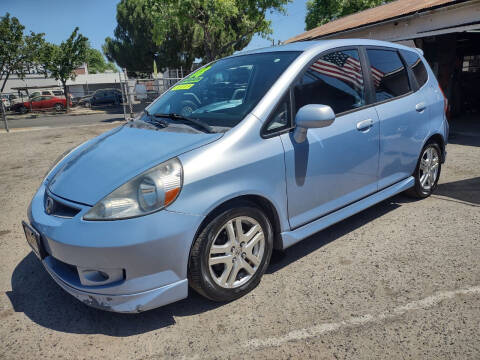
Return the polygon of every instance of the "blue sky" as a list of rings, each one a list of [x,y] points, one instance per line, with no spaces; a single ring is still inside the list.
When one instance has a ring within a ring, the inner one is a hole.
[[[89,38],[91,46],[100,50],[105,38],[113,35],[113,31],[116,25],[116,5],[119,0],[83,0],[79,1],[69,0],[0,0],[1,4],[0,16],[7,12],[17,17],[27,30],[44,33],[48,42],[59,43],[70,35],[74,28],[78,26],[82,34]],[[285,40],[304,31],[306,9],[305,0],[295,0],[287,6],[287,16],[268,13],[267,18],[272,21],[273,35],[275,42]],[[270,46],[271,42],[256,35],[246,49],[247,50]]]

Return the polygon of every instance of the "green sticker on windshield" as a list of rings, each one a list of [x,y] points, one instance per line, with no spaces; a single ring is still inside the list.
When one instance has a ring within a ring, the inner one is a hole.
[[[172,91],[181,90],[187,90],[194,86],[197,83],[203,79],[203,74],[211,68],[211,65],[210,65],[195,72],[183,80],[179,82],[179,84],[175,86],[171,89]]]
[[[189,89],[195,85],[192,83],[190,84],[180,84],[175,86],[171,89],[172,91],[179,90],[185,90]]]

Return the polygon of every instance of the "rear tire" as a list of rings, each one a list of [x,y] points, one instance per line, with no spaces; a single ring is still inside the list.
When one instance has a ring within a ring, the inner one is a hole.
[[[214,301],[229,301],[239,298],[254,289],[259,283],[269,264],[273,247],[273,233],[271,225],[266,215],[251,203],[242,203],[220,213],[211,220],[201,232],[195,240],[191,250],[188,273],[189,285],[200,294]]]
[[[64,108],[63,104],[57,103],[56,105],[55,103],[54,109],[55,107],[55,111],[59,112],[63,110]]]
[[[423,148],[416,167],[415,172],[413,175],[415,179],[415,185],[405,192],[408,196],[419,199],[422,199],[430,196],[437,187],[441,171],[441,150],[438,144],[434,142],[429,142]]]

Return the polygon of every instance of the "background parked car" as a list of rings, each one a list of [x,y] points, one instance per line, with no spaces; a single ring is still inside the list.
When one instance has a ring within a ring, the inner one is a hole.
[[[116,89],[102,89],[95,91],[92,95],[82,98],[77,104],[88,107],[97,105],[108,104],[120,104],[122,100],[122,94],[120,90]]]
[[[34,110],[53,109],[57,111],[61,111],[65,109],[66,105],[66,99],[63,97],[57,97],[48,95],[46,96],[38,96],[26,102],[15,104],[11,109],[21,113],[27,113],[30,109]],[[70,100],[70,106],[72,103]]]
[[[9,99],[8,95],[6,95],[2,94],[1,96],[1,100],[3,104],[5,110],[9,110],[9,109],[11,105],[10,99]]]

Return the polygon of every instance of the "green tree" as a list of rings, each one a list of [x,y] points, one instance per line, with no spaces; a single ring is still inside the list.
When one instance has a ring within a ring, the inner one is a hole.
[[[3,92],[10,75],[14,73],[23,78],[28,71],[38,63],[41,51],[45,45],[44,34],[36,34],[32,32],[28,35],[24,35],[24,27],[16,17],[10,17],[10,13],[6,13],[6,15],[0,18],[0,94]],[[6,130],[8,131],[8,127],[2,102],[1,107],[1,111]]]
[[[255,33],[263,37],[267,37],[272,33],[271,24],[265,17],[267,11],[285,13],[284,6],[291,0],[224,0],[220,1],[206,0],[149,0],[154,18],[154,38],[157,44],[162,45],[167,37],[173,22],[179,28],[188,28],[193,34],[193,45],[196,56],[207,62],[229,55],[247,46]]]
[[[104,56],[99,50],[89,47],[86,52],[86,61],[88,68],[88,72],[94,74],[99,73],[103,73],[108,70],[115,72],[117,72],[116,66],[111,62],[106,62]]]
[[[309,30],[344,16],[386,3],[393,0],[307,0],[307,13],[305,21],[306,23],[306,30]]]
[[[8,13],[0,19],[0,81],[2,81],[0,92],[3,92],[7,81],[10,75],[14,73],[23,78],[27,72],[39,62],[40,55],[45,43],[43,33],[37,34],[32,32],[28,35],[24,35],[24,27],[16,17],[11,17]]]
[[[66,84],[67,80],[75,78],[74,70],[81,66],[87,59],[88,39],[78,32],[78,26],[66,41],[64,41],[59,45],[51,44],[47,44],[43,50],[42,59],[46,76],[49,75],[60,81],[63,87],[66,99],[67,109],[67,113],[69,110],[69,93]]]
[[[148,0],[121,0],[117,6],[117,25],[114,31],[114,38],[107,37],[102,48],[108,60],[116,62],[121,67],[137,73],[151,73],[153,69],[153,60],[157,58],[157,66],[162,70],[168,67],[190,67],[195,58],[191,45],[193,40],[193,30],[180,27],[172,21],[164,33],[164,38],[161,45],[157,45],[153,38],[153,22],[152,7]],[[157,9],[157,16],[164,7]]]

